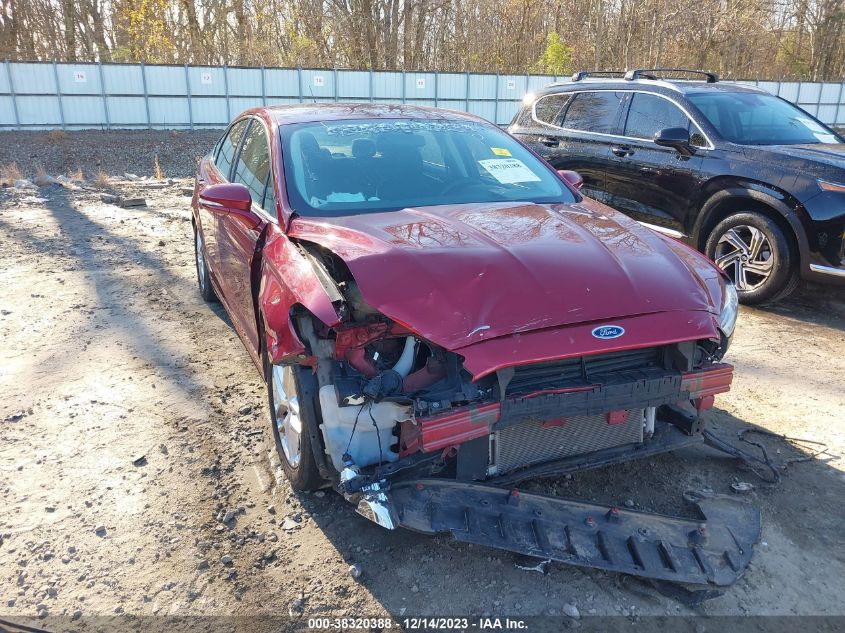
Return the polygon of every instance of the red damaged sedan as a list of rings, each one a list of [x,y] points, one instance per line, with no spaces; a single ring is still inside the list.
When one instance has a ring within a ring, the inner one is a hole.
[[[715,495],[694,497],[700,519],[669,517],[520,492],[518,482],[620,463],[702,442],[705,419],[701,415],[731,383],[733,367],[722,362],[737,319],[737,298],[733,286],[704,256],[580,194],[578,174],[555,170],[499,128],[467,114],[420,107],[328,104],[258,108],[238,116],[199,167],[193,205],[197,271],[202,297],[221,301],[268,386],[273,438],[292,488],[307,491],[330,485],[357,506],[358,512],[388,529],[402,527],[555,560],[672,581],[729,585],[745,571],[760,529],[758,512],[745,503]]]

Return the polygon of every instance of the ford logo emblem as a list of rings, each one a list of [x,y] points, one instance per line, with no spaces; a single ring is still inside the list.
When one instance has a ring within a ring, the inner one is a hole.
[[[606,325],[597,327],[592,330],[592,336],[599,339],[605,340],[618,338],[624,335],[625,331],[623,327],[615,325]]]

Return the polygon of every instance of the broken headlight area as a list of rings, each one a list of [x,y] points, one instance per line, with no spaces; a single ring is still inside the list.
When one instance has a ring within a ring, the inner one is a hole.
[[[397,325],[385,320],[365,326],[354,326],[336,331],[330,384],[320,386],[320,403],[323,420],[323,435],[330,458],[338,471],[344,468],[343,456],[348,454],[357,466],[363,468],[393,463],[421,451],[414,439],[419,420],[440,412],[496,399],[496,381],[493,377],[477,382],[462,368],[460,356],[430,343]]]

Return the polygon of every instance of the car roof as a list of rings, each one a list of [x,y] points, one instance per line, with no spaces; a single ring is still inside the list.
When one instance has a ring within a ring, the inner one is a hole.
[[[278,125],[335,120],[348,120],[382,118],[387,119],[419,119],[441,121],[460,121],[487,122],[482,118],[463,112],[445,109],[403,104],[345,103],[317,103],[268,106],[254,109],[249,113],[262,114],[271,119]]]
[[[688,94],[718,92],[748,93],[769,94],[763,89],[742,84],[721,81],[713,83],[691,80],[665,80],[639,79],[633,80],[592,78],[587,78],[577,81],[560,82],[548,85],[536,93],[538,96],[558,92],[593,90],[641,90],[666,94]]]

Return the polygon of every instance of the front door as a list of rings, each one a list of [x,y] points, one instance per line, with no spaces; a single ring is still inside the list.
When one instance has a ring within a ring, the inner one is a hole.
[[[212,160],[213,165],[204,160],[204,167],[199,174],[198,189],[198,195],[208,186],[228,181],[241,141],[250,121],[246,119],[235,122],[227,131],[216,147]],[[221,255],[218,242],[218,224],[221,217],[226,213],[214,205],[206,205],[199,199],[198,206],[199,222],[201,226],[205,256],[211,275],[224,295],[226,281],[222,274]]]
[[[226,280],[225,289],[226,302],[235,327],[250,349],[257,352],[259,345],[256,315],[252,292],[252,272],[258,246],[268,215],[272,217],[276,212],[271,180],[270,153],[267,132],[261,121],[254,119],[244,139],[233,170],[232,182],[244,184],[251,193],[253,212],[252,217],[231,213],[222,214],[218,220],[218,238],[221,255],[222,277]],[[271,209],[270,213],[263,209]]]
[[[700,174],[703,148],[692,156],[683,155],[674,149],[656,145],[652,139],[662,129],[680,127],[690,130],[692,145],[705,146],[707,141],[682,110],[671,101],[658,95],[637,92],[630,94],[621,136],[613,143],[607,163],[606,174],[607,204],[641,221],[683,233],[689,206],[701,183]]]

